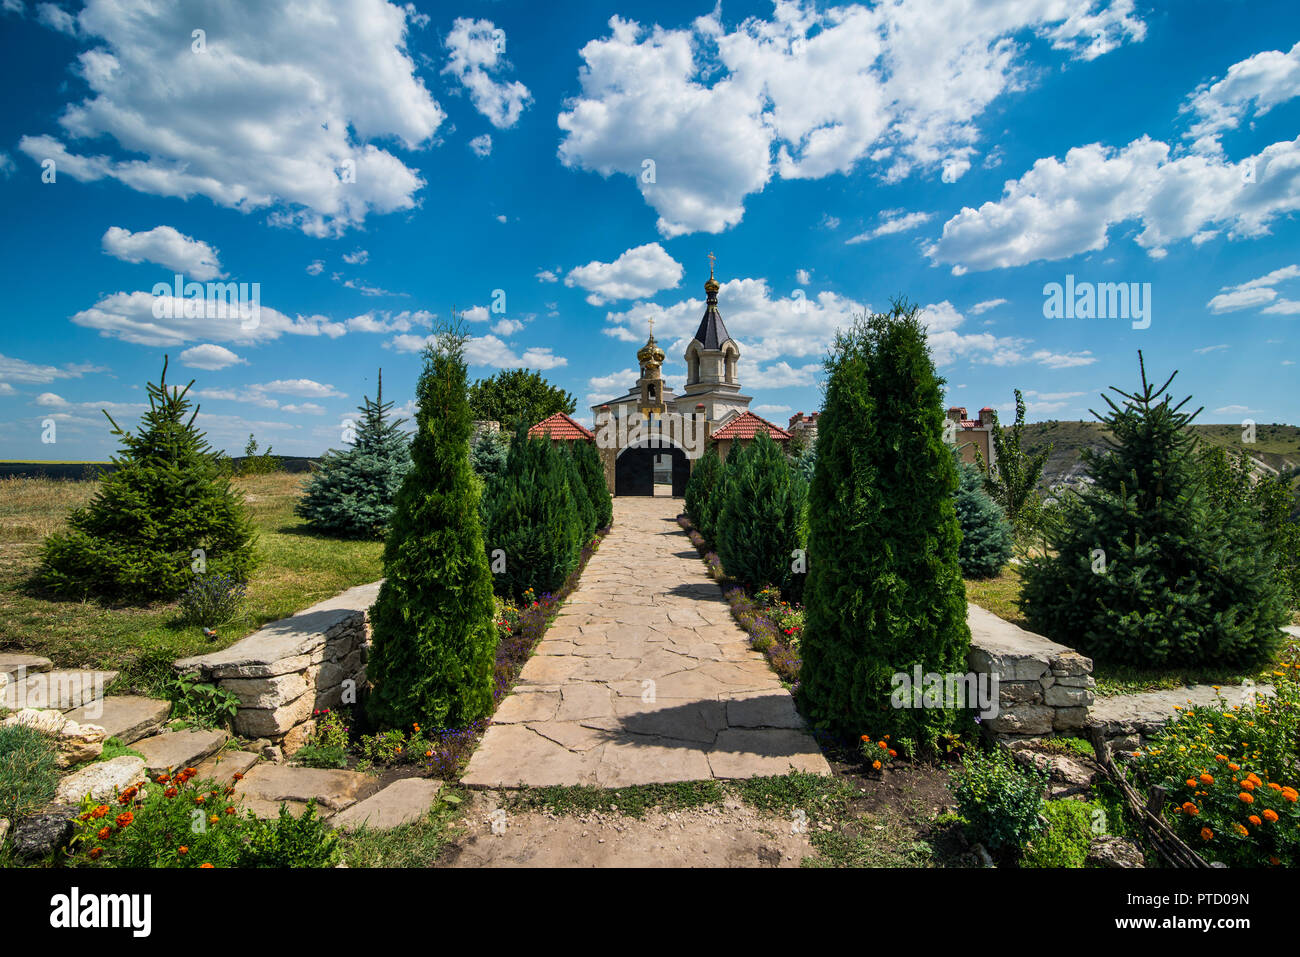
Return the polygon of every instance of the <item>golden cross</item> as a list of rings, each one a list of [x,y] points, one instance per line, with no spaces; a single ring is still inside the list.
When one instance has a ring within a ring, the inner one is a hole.
[[[714,270],[714,266],[716,258],[713,252],[708,253],[708,258],[710,262],[710,277],[713,278]]]
[[[649,323],[650,335],[653,339],[653,331],[654,319],[652,315],[649,319]]]

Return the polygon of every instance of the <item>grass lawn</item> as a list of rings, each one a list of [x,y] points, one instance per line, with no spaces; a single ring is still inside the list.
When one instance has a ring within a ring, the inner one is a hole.
[[[29,593],[26,585],[37,564],[40,543],[47,534],[63,527],[69,509],[90,500],[98,482],[26,478],[0,478],[0,649],[40,654],[49,657],[57,667],[104,667],[123,671],[123,682],[112,690],[156,690],[175,658],[224,648],[267,622],[282,618],[351,586],[375,580],[381,576],[382,542],[351,541],[314,535],[292,511],[306,475],[277,473],[234,479],[236,487],[244,492],[258,530],[257,552],[261,562],[249,582],[242,616],[219,628],[216,639],[205,639],[199,627],[179,625],[175,602],[140,606],[111,606],[92,601],[52,600]]]
[[[967,600],[1009,622],[1023,628],[1028,628],[1025,618],[1013,602],[1020,594],[1021,584],[1018,568],[1014,565],[1007,565],[998,576],[985,579],[966,579],[965,583]]]

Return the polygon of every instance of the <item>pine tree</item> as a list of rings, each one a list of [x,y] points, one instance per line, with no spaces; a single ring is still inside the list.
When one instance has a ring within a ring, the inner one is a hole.
[[[934,371],[917,309],[898,303],[889,314],[858,318],[849,331],[839,334],[829,360],[825,404],[819,423],[818,452],[810,495],[808,559],[800,696],[804,711],[815,724],[847,737],[889,729],[896,739],[911,738],[922,752],[934,750],[939,736],[953,728],[956,714],[941,708],[891,708],[892,677],[920,665],[923,673],[964,673],[969,638],[964,587],[958,563],[959,529],[952,499],[958,482],[953,457],[943,438],[944,414],[939,380]]]
[[[568,480],[569,490],[573,498],[578,519],[575,531],[578,551],[591,541],[596,528],[596,519],[595,506],[578,464],[577,456],[572,443],[556,444],[561,455]]]
[[[342,451],[332,449],[324,455],[294,510],[318,531],[342,537],[378,537],[384,534],[391,516],[395,497],[410,466],[409,437],[399,428],[405,420],[388,418],[394,402],[384,402],[380,369],[375,400],[363,396],[360,419],[352,447]]]
[[[954,450],[954,459],[958,467],[959,483],[954,502],[962,536],[959,548],[959,563],[964,576],[970,578],[985,578],[997,575],[1010,559],[1013,551],[1013,539],[1010,525],[1002,509],[985,491],[983,475],[977,466],[959,461],[958,453]]]
[[[722,463],[714,446],[710,446],[693,468],[684,491],[684,502],[687,514],[695,527],[707,540],[709,536],[704,529],[704,511],[717,483],[722,467]]]
[[[1038,513],[1036,487],[1044,467],[1053,447],[1050,443],[1032,454],[1022,450],[1022,437],[1026,407],[1020,389],[1014,389],[1016,412],[1015,421],[1009,429],[995,424],[990,434],[993,454],[993,466],[985,470],[985,487],[996,503],[1001,506],[1015,533],[1021,535],[1034,531]],[[980,467],[985,467],[977,447],[976,454]]]
[[[807,489],[801,477],[792,470],[783,452],[766,432],[760,432],[749,446],[730,454],[738,458],[720,510],[715,546],[725,572],[753,592],[767,585],[776,586],[787,601],[796,602],[803,596],[804,573],[796,570],[794,550],[805,548],[806,542],[800,538]]]
[[[600,456],[594,442],[575,442],[573,447],[583,479],[594,508],[597,528],[608,528],[613,522],[613,505]]]
[[[70,513],[67,530],[52,534],[44,542],[36,580],[58,594],[136,601],[174,598],[190,585],[196,572],[206,571],[246,581],[255,563],[255,532],[247,509],[202,433],[193,426],[198,407],[191,412],[187,396],[194,380],[183,388],[166,385],[167,358],[158,384],[147,384],[150,409],[143,414],[137,434],[127,433],[104,411],[123,448],[112,460],[117,469],[105,475],[92,501]]]
[[[716,478],[710,493],[701,506],[701,518],[699,528],[706,541],[716,549],[722,510],[727,502],[729,483],[735,473],[739,460],[740,446],[734,445],[729,448],[727,458],[721,459]]]
[[[1190,425],[1198,412],[1182,412],[1190,397],[1176,404],[1166,392],[1177,372],[1158,387],[1148,380],[1140,351],[1141,389],[1131,394],[1112,387],[1124,404],[1103,396],[1110,410],[1102,419],[1109,433],[1105,451],[1084,450],[1083,460],[1094,482],[1067,500],[1061,525],[1048,538],[1048,555],[1031,558],[1022,568],[1022,607],[1033,629],[1105,662],[1146,666],[1191,666],[1252,667],[1269,660],[1281,636],[1279,629],[1289,618],[1264,533],[1246,501],[1233,497],[1217,501],[1209,494]]]
[[[378,724],[409,729],[413,722],[427,722],[433,728],[462,727],[491,712],[496,638],[491,576],[479,516],[479,484],[469,466],[470,413],[466,395],[465,338],[458,328],[443,328],[424,354],[424,368],[417,387],[416,430],[411,448],[411,466],[397,495],[384,550],[385,580],[371,612],[372,648],[367,670],[374,686],[366,704],[369,714]]]

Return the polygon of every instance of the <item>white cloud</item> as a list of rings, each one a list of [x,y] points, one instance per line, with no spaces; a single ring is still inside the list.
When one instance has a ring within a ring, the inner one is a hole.
[[[1226,286],[1206,304],[1211,312],[1217,314],[1261,306],[1269,306],[1262,311],[1271,313],[1290,314],[1300,310],[1300,306],[1285,299],[1277,301],[1278,293],[1273,287],[1280,283],[1300,277],[1300,266],[1293,264],[1273,270],[1264,275],[1234,286]]]
[[[224,276],[220,266],[217,251],[206,243],[183,234],[171,226],[161,225],[150,230],[133,233],[125,228],[113,226],[108,229],[102,238],[103,251],[115,257],[130,263],[152,262],[184,274],[195,280],[204,281]]]
[[[0,177],[8,178],[16,171],[16,165],[12,157],[6,152],[0,151]]]
[[[393,332],[406,333],[418,325],[428,329],[436,315],[425,310],[405,311],[396,313],[381,312],[383,313],[370,312],[351,317],[345,321],[348,332],[375,333],[388,334]]]
[[[323,261],[318,259],[311,262],[306,268],[307,273],[314,276],[319,275],[323,272],[325,267]]]
[[[1069,150],[1063,161],[1052,157],[1039,159],[1020,179],[1007,182],[1001,200],[962,210],[944,224],[942,236],[925,250],[933,262],[954,264],[953,273],[1011,267],[1041,260],[1056,260],[1107,247],[1112,226],[1135,220],[1142,228],[1134,240],[1154,258],[1163,256],[1166,245],[1198,235],[1210,225],[1227,227],[1229,240],[1266,235],[1275,219],[1300,208],[1300,139],[1275,143],[1236,165],[1217,156],[1190,154],[1171,159],[1169,145],[1143,136],[1118,150],[1095,143]],[[1245,173],[1254,169],[1253,182]]]
[[[77,36],[77,19],[56,4],[47,2],[36,4],[37,21],[43,25],[62,33],[72,36]]]
[[[626,250],[612,264],[595,261],[571,270],[565,279],[565,284],[570,287],[580,287],[588,291],[587,302],[598,307],[612,300],[645,297],[662,290],[677,287],[683,275],[683,267],[666,252],[659,243],[655,242]]]
[[[89,363],[77,364],[66,364],[61,367],[32,363],[21,359],[0,355],[0,381],[9,381],[30,384],[43,384],[64,378],[78,378],[89,373],[105,371],[104,367],[100,367]]]
[[[110,177],[148,194],[186,198],[201,194],[217,204],[245,211],[273,208],[272,220],[318,236],[339,234],[372,214],[412,208],[423,182],[415,170],[370,140],[391,138],[409,150],[429,143],[445,116],[417,76],[405,43],[410,11],[382,0],[306,0],[290,5],[238,0],[204,8],[205,50],[191,52],[194,13],[183,4],[160,4],[145,0],[88,0],[77,21],[91,45],[79,55],[76,71],[91,93],[85,100],[68,104],[58,122],[69,142],[114,140],[122,156],[80,155],[60,138],[46,135],[24,136],[18,147],[35,160],[56,159],[58,174],[85,181]]]
[[[505,58],[506,33],[488,20],[457,18],[446,41],[450,56],[443,72],[454,76],[469,94],[474,107],[498,129],[514,126],[532,98],[528,89],[518,81],[503,82],[493,77],[510,66]]]
[[[980,315],[989,310],[1005,304],[1009,301],[1004,298],[996,298],[989,300],[981,301],[972,306],[969,311],[974,315]]]
[[[477,156],[481,157],[486,157],[491,154],[493,147],[493,142],[490,134],[483,134],[469,140],[468,145],[472,152]]]
[[[1242,414],[1256,411],[1246,406],[1234,404],[1216,408],[1214,411],[1215,414]]]
[[[533,347],[517,353],[496,335],[489,334],[481,337],[471,337],[465,344],[465,355],[467,363],[472,366],[487,366],[499,368],[510,368],[523,367],[543,371],[567,365],[567,358],[553,355],[551,347]],[[434,341],[435,336],[399,335],[385,345],[400,352],[418,352]]]
[[[481,305],[477,305],[466,309],[459,312],[459,317],[465,321],[470,322],[487,322],[490,318],[490,314],[488,308]]]
[[[1242,119],[1252,112],[1255,117],[1261,117],[1280,104],[1300,95],[1300,41],[1287,52],[1272,50],[1258,53],[1231,66],[1224,77],[1201,85],[1188,98],[1180,112],[1192,114],[1195,119],[1185,136],[1195,139],[1195,149],[1204,152],[1221,152],[1220,136],[1227,131],[1237,129]]]
[[[325,384],[305,378],[288,380],[278,380],[249,387],[255,390],[307,398],[347,397],[345,393],[339,391],[331,385]]]
[[[856,4],[819,10],[798,0],[777,0],[771,20],[751,16],[728,33],[715,10],[684,29],[649,28],[617,16],[609,20],[609,36],[588,42],[581,50],[580,93],[567,102],[557,121],[564,133],[559,156],[565,165],[609,175],[619,173],[632,177],[646,202],[659,214],[658,229],[667,237],[698,231],[719,232],[741,221],[746,196],[762,190],[773,176],[814,179],[850,171],[866,161],[888,182],[946,163],[946,179],[965,171],[980,134],[975,122],[1002,93],[1027,82],[1020,35],[1035,32],[1075,58],[1091,59],[1125,41],[1141,41],[1146,28],[1132,14],[1133,0],[1014,0],[972,8],[961,2],[941,12],[931,0],[905,0],[868,7]]]
[[[1229,344],[1218,344],[1195,349],[1194,348],[1194,353],[1203,355],[1230,348]]]
[[[751,375],[751,381],[763,388],[778,388],[790,386],[810,386],[814,384],[818,375],[823,371],[823,365],[819,363],[811,363],[795,368],[785,361],[780,361],[769,365]]]
[[[1032,340],[1013,337],[997,337],[988,332],[963,334],[959,330],[967,320],[948,300],[939,303],[926,305],[921,311],[920,318],[927,330],[928,341],[936,366],[946,366],[960,359],[969,359],[993,366],[1007,366],[1035,363],[1054,369],[1090,365],[1097,361],[1090,351],[1059,353],[1045,349],[1026,351]]]
[[[321,415],[325,413],[325,408],[315,403],[303,403],[299,404],[286,404],[280,407],[282,411],[295,414],[302,414]]]
[[[930,220],[933,216],[929,213],[915,212],[914,213],[900,214],[887,219],[874,229],[860,234],[846,240],[846,244],[856,244],[868,241],[881,236],[894,234],[912,230]]]
[[[213,371],[222,369],[235,364],[246,364],[246,360],[240,357],[230,350],[216,344],[204,344],[184,350],[180,355],[180,359],[185,365],[196,368]]]
[[[808,285],[811,281],[811,274],[809,270],[801,268],[796,271],[796,280],[801,285]]]
[[[369,259],[369,254],[367,250],[362,249],[358,249],[351,253],[343,254],[343,259],[345,263],[353,265],[365,264]]]
[[[524,323],[518,320],[505,318],[493,324],[491,328],[494,333],[501,336],[508,336],[521,331],[524,327]]]
[[[760,404],[752,407],[753,411],[760,416],[771,419],[772,418],[787,417],[792,411],[792,407],[787,405],[769,404]],[[775,424],[782,425],[781,421]]]
[[[556,271],[547,269],[543,269],[536,272],[536,277],[540,282],[547,283],[553,283],[558,281],[559,277]]]
[[[238,310],[221,310],[215,315],[186,315],[187,304],[192,306],[195,301],[167,296],[155,297],[151,292],[137,291],[132,293],[118,292],[104,297],[94,305],[73,315],[71,319],[74,324],[100,331],[103,336],[147,346],[168,346],[203,340],[244,343],[274,340],[285,334],[313,336],[324,335],[335,338],[347,332],[345,326],[321,316],[301,316],[291,318],[265,305],[260,305],[256,318],[241,319]],[[158,318],[153,314],[156,299],[173,313],[171,318]]]

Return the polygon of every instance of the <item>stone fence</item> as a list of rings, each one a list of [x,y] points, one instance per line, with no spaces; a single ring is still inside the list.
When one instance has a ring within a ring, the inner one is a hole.
[[[234,721],[234,730],[243,737],[269,739],[289,755],[305,744],[315,727],[314,710],[339,707],[345,700],[345,682],[351,682],[354,695],[365,682],[365,659],[369,632],[367,612],[377,597],[380,581],[350,589],[294,615],[269,624],[223,651],[177,660],[173,667],[178,673],[194,673],[238,697],[240,705]]]
[[[998,740],[1013,740],[1051,735],[1058,732],[1079,733],[1089,721],[1089,710],[1095,699],[1092,660],[1071,649],[1014,625],[973,604],[968,604],[968,622],[972,633],[967,665],[974,673],[997,675],[999,691],[998,715],[982,720],[982,728]]]

